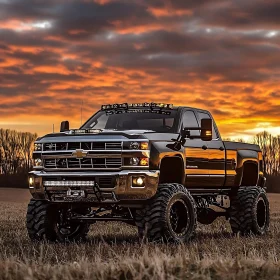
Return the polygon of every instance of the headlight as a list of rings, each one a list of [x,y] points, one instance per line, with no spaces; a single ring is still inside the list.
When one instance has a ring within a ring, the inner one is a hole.
[[[34,165],[37,166],[42,166],[42,159],[38,158],[34,160]]]
[[[34,150],[37,151],[41,151],[42,149],[42,144],[40,143],[35,143],[34,146]]]
[[[149,159],[147,158],[141,158],[140,161],[140,165],[143,166],[148,166],[149,164]]]
[[[29,177],[28,182],[29,180],[29,187],[34,187],[34,177]]]
[[[131,142],[130,145],[130,149],[135,150],[148,150],[149,146],[149,142]]]
[[[141,150],[148,150],[149,146],[149,143],[147,142],[141,142],[140,147]]]
[[[130,164],[136,166],[138,165],[140,160],[138,159],[140,158],[134,157],[130,159]]]
[[[130,149],[137,150],[139,149],[140,145],[138,142],[132,142],[130,145]]]
[[[134,158],[130,158],[130,165],[136,166],[140,165],[141,166],[148,166],[149,164],[149,158],[142,158],[132,157]]]

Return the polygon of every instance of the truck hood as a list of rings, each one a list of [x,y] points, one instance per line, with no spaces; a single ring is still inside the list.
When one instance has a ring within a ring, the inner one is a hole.
[[[72,142],[85,140],[85,139],[90,141],[113,140],[139,139],[147,139],[143,134],[150,133],[155,133],[151,130],[127,130],[123,131],[113,130],[93,130],[89,131],[85,130],[71,130],[66,132],[54,133],[48,134],[42,137],[38,138],[36,142],[64,142],[68,141]]]

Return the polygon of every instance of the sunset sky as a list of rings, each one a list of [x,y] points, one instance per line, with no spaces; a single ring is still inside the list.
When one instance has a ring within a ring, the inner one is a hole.
[[[80,126],[80,109],[83,100],[84,104],[83,121],[91,116],[102,104],[120,102],[163,102],[198,107],[210,110],[213,114],[224,137],[249,137],[265,129],[276,135],[280,132],[280,0],[236,0],[232,1],[204,0],[189,1],[185,0],[122,0],[68,1],[0,0],[0,127],[35,132],[41,135],[52,131],[52,124],[57,131],[61,120],[69,120],[73,129]]]

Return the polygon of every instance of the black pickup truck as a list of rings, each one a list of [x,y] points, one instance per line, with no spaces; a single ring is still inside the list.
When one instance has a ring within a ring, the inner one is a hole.
[[[138,226],[139,237],[146,240],[180,242],[189,240],[195,232],[197,221],[204,224],[211,224],[218,216],[224,216],[229,219],[233,233],[250,234],[265,234],[269,227],[269,204],[265,190],[266,179],[263,174],[263,157],[259,146],[250,144],[222,141],[219,131],[210,113],[204,110],[187,107],[176,107],[170,104],[146,103],[134,104],[122,104],[104,105],[79,129],[69,129],[69,121],[62,122],[60,133],[49,134],[36,140],[33,155],[35,168],[29,174],[29,187],[33,197],[28,205],[27,214],[27,230],[31,240],[74,241],[85,239],[90,225],[100,221],[121,221]]]

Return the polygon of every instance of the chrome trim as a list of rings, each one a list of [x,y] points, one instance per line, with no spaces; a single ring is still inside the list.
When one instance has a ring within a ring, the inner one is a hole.
[[[71,153],[76,151],[76,149],[74,150],[57,150],[39,151],[34,151],[34,153],[40,154],[55,153],[59,154],[62,153],[66,153],[66,152],[70,154]],[[120,151],[121,150],[83,150],[86,152],[103,153],[104,153],[104,151],[118,154]],[[122,150],[121,152],[124,153],[150,153],[150,150],[134,150],[128,149],[126,150]]]
[[[119,140],[119,138],[114,139],[100,138],[96,138],[88,140],[83,139],[78,141],[79,143],[96,142],[149,142],[149,140],[147,139],[123,139]],[[65,136],[66,137],[56,138],[57,139],[56,141],[46,140],[44,139],[40,141],[35,141],[36,144],[41,144],[52,143],[56,142],[57,143],[78,143],[74,141],[69,141],[73,138],[72,137],[78,136],[83,137],[86,135],[69,135],[69,137]],[[92,136],[96,134],[94,134],[89,134],[86,136]],[[111,135],[114,136],[120,136],[117,134],[115,135]],[[69,140],[64,140],[67,138]],[[61,136],[56,136],[59,137]]]
[[[130,165],[128,166],[122,166],[122,168],[127,169],[134,169],[132,170],[136,169],[140,169],[145,170],[149,169],[149,166],[139,166],[141,165],[137,166]]]
[[[112,149],[108,149],[108,150],[121,151],[123,150],[123,141],[118,141],[114,140],[108,141],[109,140],[100,139],[100,141],[90,140],[88,139],[76,141],[67,141],[66,139],[62,139],[65,141],[60,141],[54,140],[56,141],[51,141],[41,142],[42,146],[42,151],[52,152],[61,151],[74,151],[78,149],[82,149],[82,144],[85,143],[90,144],[86,146],[90,149],[87,150],[95,150],[94,147],[94,143],[100,143],[104,144],[104,148],[98,149],[96,150],[106,151],[107,149],[107,146],[111,144],[111,146],[115,145],[115,148],[109,147]],[[57,151],[57,144],[65,144],[65,149],[58,149]],[[69,144],[72,145],[76,145],[75,149],[69,149]],[[45,149],[48,144],[51,146],[51,149]]]
[[[124,143],[130,143],[132,139],[124,140],[116,140],[114,139],[110,140],[104,139],[85,139],[71,142],[69,139],[48,139],[47,141],[41,142],[43,148],[40,152],[40,157],[43,161],[43,169],[47,171],[71,170],[83,170],[87,171],[92,170],[120,170],[123,168],[131,168],[131,166],[124,167],[124,158],[137,157],[150,158],[150,150],[139,150],[141,149],[134,150],[128,149],[124,150]],[[147,142],[147,139],[139,139],[138,143]],[[79,152],[83,153],[83,157],[77,157],[76,153]],[[145,169],[149,167],[149,166],[137,166],[137,168]],[[94,162],[93,159],[105,159],[100,162]],[[35,152],[38,158],[39,152]],[[113,164],[110,160],[116,160]],[[50,149],[45,148],[50,145]]]
[[[121,154],[117,153],[119,154],[86,154],[88,155],[84,157],[81,159],[94,158],[122,158]],[[71,154],[70,155],[64,154],[66,155],[42,155],[42,159],[64,159],[68,158],[73,159],[79,159]]]
[[[44,186],[44,179],[50,178],[50,180],[53,180],[53,177],[63,177],[67,180],[71,181],[72,177],[76,176],[75,180],[82,180],[85,176],[86,178],[93,177],[98,177],[115,176],[115,184],[114,188],[100,188],[103,196],[107,193],[117,198],[117,202],[138,200],[145,200],[149,199],[155,195],[158,187],[160,170],[147,171],[141,170],[124,170],[126,171],[112,172],[70,172],[72,173],[64,172],[56,172],[34,171],[30,172],[29,175],[40,179],[40,185],[38,189],[30,190],[31,193],[34,198],[43,198],[52,201],[56,202],[55,196],[59,196],[63,199],[57,202],[63,202],[64,197],[66,197],[66,192],[69,187],[50,187]],[[132,188],[132,176],[141,176],[145,176],[145,187],[141,188]],[[96,196],[94,200],[88,199],[90,200],[85,199],[85,202],[102,204],[108,202],[107,200],[101,202]],[[93,190],[88,190],[90,195]],[[47,192],[52,190],[52,194]],[[84,185],[79,188],[83,189]]]
[[[48,171],[48,173],[52,172],[52,171],[56,172],[54,171],[65,171],[67,170],[68,172],[77,170],[76,171],[80,170],[87,171],[97,170],[104,171],[114,171],[121,170],[121,166],[120,168],[44,168],[44,171]]]
[[[152,177],[158,177],[159,175],[159,170],[124,170],[120,171],[110,172],[103,173],[105,172],[70,172],[72,173],[66,172],[54,172],[36,171],[32,171],[28,174],[41,177],[53,177],[58,176],[75,177],[79,176],[81,177],[86,176],[84,177],[97,176],[117,176],[138,175],[144,175]]]

